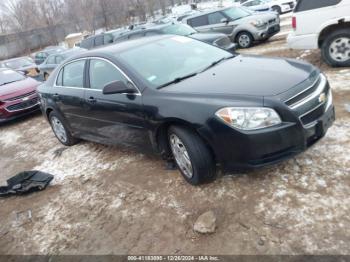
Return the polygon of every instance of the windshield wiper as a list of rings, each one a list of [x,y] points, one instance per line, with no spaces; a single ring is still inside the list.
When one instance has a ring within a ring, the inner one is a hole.
[[[159,89],[160,89],[164,87],[168,86],[172,84],[178,83],[186,79],[194,76],[198,74],[197,72],[193,73],[192,73],[185,76],[175,78],[175,79],[171,81],[161,85],[156,88]]]
[[[223,61],[230,59],[236,56],[231,55],[233,56],[225,57],[224,57],[218,60],[211,63],[208,67],[204,68],[201,72],[207,71],[209,69],[217,65]]]

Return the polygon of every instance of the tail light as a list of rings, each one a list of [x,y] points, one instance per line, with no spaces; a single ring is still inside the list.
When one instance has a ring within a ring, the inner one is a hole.
[[[297,28],[297,21],[296,17],[293,16],[292,19],[292,28],[295,29]]]

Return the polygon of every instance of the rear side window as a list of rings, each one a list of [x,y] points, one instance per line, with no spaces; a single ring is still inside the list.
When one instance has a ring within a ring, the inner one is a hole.
[[[222,13],[218,12],[213,13],[208,15],[208,20],[209,24],[217,24],[221,23],[221,20],[224,19],[225,19],[225,17]]]
[[[102,90],[105,85],[114,81],[122,81],[127,82],[127,80],[126,79],[118,69],[110,63],[106,61],[97,59],[92,59],[90,62],[90,73],[89,71],[90,79],[90,87],[93,89],[98,89]]]
[[[90,49],[93,47],[93,43],[94,39],[92,38],[88,38],[84,40],[83,40],[80,45],[81,48]]]
[[[104,39],[103,35],[102,35],[95,37],[95,39],[94,44],[95,42],[94,46],[96,47],[99,46],[104,45]]]
[[[113,43],[113,35],[109,34],[105,34],[104,37],[104,42],[105,46],[107,44]]]
[[[208,19],[207,15],[203,15],[203,16],[196,17],[188,20],[189,25],[191,25],[193,27],[198,27],[208,25]]]
[[[61,70],[60,75],[63,71],[62,82],[61,86],[74,87],[82,87],[85,85],[83,84],[84,78],[84,72],[85,60],[82,60],[74,62],[68,64]],[[58,80],[60,77],[59,75]]]
[[[332,6],[339,4],[342,0],[316,0],[318,1],[312,0],[299,0],[296,7],[294,12],[299,12],[311,10],[325,7]]]
[[[47,59],[46,65],[47,64],[55,64],[55,56],[49,56]]]

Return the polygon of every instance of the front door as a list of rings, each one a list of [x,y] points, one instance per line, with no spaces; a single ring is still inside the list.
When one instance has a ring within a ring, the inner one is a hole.
[[[138,146],[144,146],[147,140],[147,132],[144,127],[144,117],[141,94],[138,90],[124,74],[111,62],[105,59],[94,58],[89,61],[88,77],[89,81],[89,88],[86,89],[85,96],[85,115],[89,125],[91,134],[95,137],[91,139],[104,143],[123,145],[130,147]],[[135,94],[111,94],[107,95],[103,94],[103,86],[114,81],[123,81],[130,87],[135,89]]]

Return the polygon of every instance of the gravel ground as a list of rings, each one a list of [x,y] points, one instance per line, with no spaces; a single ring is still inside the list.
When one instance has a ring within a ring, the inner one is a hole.
[[[48,124],[40,114],[1,126],[0,131],[0,184],[5,183],[6,179],[21,171],[35,169],[52,173],[56,177],[51,186],[44,191],[26,196],[0,199],[0,254],[196,254],[350,254],[350,200],[349,196],[350,180],[350,114],[345,108],[345,104],[350,104],[350,69],[331,69],[321,62],[319,52],[288,50],[284,40],[277,36],[268,42],[245,51],[243,53],[290,57],[307,60],[319,66],[329,78],[333,89],[337,114],[337,120],[324,139],[304,153],[278,165],[243,174],[225,174],[213,183],[195,188],[184,182],[178,171],[166,171],[164,163],[157,155],[138,152],[128,149],[83,142],[73,147],[65,148],[55,138]],[[210,210],[215,213],[217,226],[215,233],[204,235],[194,232],[193,226],[198,216]],[[26,215],[31,211],[31,219]]]

